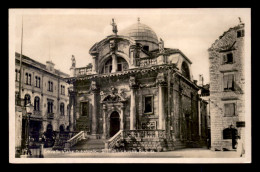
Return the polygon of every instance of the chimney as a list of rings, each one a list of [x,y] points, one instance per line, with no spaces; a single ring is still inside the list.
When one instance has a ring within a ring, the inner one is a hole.
[[[55,64],[51,61],[46,61],[46,67],[48,71],[53,72],[54,72],[54,68]]]

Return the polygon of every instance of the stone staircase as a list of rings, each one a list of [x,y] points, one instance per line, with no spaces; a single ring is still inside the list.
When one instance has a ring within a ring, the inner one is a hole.
[[[105,147],[105,143],[103,143],[107,140],[103,139],[97,139],[87,138],[85,139],[84,139],[80,141],[72,147],[71,146],[70,150],[95,150],[97,152],[101,152]]]

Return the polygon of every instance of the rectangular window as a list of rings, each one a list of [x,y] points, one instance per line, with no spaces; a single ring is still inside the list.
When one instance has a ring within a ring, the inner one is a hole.
[[[237,38],[242,37],[244,37],[244,30],[241,30],[237,31]]]
[[[224,104],[224,115],[228,117],[235,116],[235,107],[236,109],[235,103],[226,103],[228,104]]]
[[[229,75],[224,75],[223,82],[224,91],[228,91],[229,90],[234,91],[234,75],[232,74],[227,74]]]
[[[223,59],[223,64],[232,64],[233,62],[233,54],[231,53],[227,53],[229,54],[224,54]]]
[[[144,101],[144,106],[145,110],[144,108],[144,113],[153,113],[153,97],[151,96],[146,96],[144,100],[145,102]]]

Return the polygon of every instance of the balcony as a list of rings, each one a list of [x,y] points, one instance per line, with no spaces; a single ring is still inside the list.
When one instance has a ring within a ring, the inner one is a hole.
[[[77,75],[75,76],[81,76],[91,74],[92,70],[92,68],[87,67],[84,67],[80,68],[76,68],[75,74]]]
[[[150,59],[139,59],[137,63],[139,63],[140,68],[141,67],[145,67],[150,66],[157,65],[157,58],[153,59],[152,59],[148,58]]]
[[[42,119],[42,113],[43,112],[34,110],[31,116],[32,119],[37,119],[35,120],[39,119]]]
[[[54,117],[54,113],[47,113],[47,119],[53,119]]]

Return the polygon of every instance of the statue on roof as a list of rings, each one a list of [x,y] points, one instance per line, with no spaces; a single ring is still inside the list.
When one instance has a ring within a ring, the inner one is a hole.
[[[114,18],[112,18],[112,23],[111,24],[113,28],[112,29],[112,30],[115,35],[117,35],[118,30],[117,29],[117,25],[114,20]]]
[[[72,67],[76,67],[76,61],[74,56],[73,54],[71,59],[72,61]]]
[[[160,53],[164,53],[165,52],[164,47],[164,42],[160,37],[159,46],[159,51]]]

